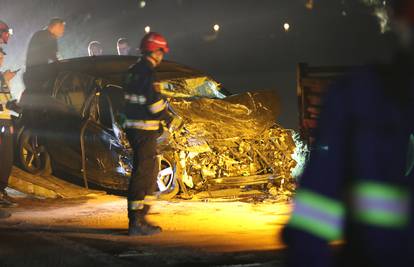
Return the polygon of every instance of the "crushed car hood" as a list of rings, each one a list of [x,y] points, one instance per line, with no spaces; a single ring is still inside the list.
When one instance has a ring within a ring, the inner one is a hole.
[[[192,99],[172,99],[170,102],[171,106],[175,113],[183,119],[187,130],[198,137],[208,140],[215,139],[223,139],[236,137],[247,138],[251,138],[259,135],[264,131],[274,125],[280,112],[280,106],[278,97],[275,92],[269,91],[255,91],[231,96],[223,99],[210,99],[206,98]]]

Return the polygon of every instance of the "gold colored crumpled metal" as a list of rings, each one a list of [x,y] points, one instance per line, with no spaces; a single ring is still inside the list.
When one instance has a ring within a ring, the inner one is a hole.
[[[270,92],[254,92],[230,97],[223,99],[201,99],[191,100],[180,99],[171,101],[171,106],[184,122],[184,127],[173,135],[173,143],[188,155],[186,159],[186,172],[192,179],[196,188],[203,188],[209,179],[261,175],[272,175],[277,178],[274,186],[280,189],[281,183],[288,184],[294,182],[290,171],[296,166],[296,162],[292,157],[296,146],[292,136],[292,131],[281,127],[275,123],[279,111],[278,100],[276,96]],[[286,186],[282,188],[290,188]]]

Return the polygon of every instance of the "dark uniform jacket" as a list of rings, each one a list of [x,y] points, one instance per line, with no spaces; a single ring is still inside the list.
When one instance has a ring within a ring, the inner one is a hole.
[[[325,100],[318,131],[315,149],[312,151],[310,161],[301,179],[292,216],[284,232],[283,238],[288,246],[288,266],[414,266],[413,233],[414,204],[413,200],[414,186],[414,76],[406,76],[407,83],[396,82],[387,84],[382,77],[392,76],[392,68],[381,76],[374,66],[360,69],[331,88]],[[342,239],[346,242],[338,258],[333,258],[329,242]],[[405,90],[404,94],[398,93]]]
[[[126,128],[154,131],[160,129],[160,123],[168,117],[166,110],[166,103],[159,91],[154,86],[154,69],[150,63],[144,58],[142,58],[134,65],[128,71],[125,81],[124,87],[125,93],[124,97],[125,101],[124,112],[126,119],[124,126]]]
[[[26,67],[29,68],[37,65],[50,63],[58,60],[57,54],[58,52],[58,46],[57,39],[47,30],[42,30],[35,33],[32,37],[29,43],[27,54],[26,63]]]

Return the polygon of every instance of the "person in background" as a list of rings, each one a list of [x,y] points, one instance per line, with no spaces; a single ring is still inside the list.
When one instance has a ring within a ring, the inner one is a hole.
[[[30,71],[30,67],[31,68],[35,66],[49,63],[58,61],[59,58],[58,53],[58,39],[64,36],[65,30],[65,21],[59,18],[52,18],[46,28],[35,33],[30,40],[27,52],[26,65],[26,71]]]
[[[91,56],[99,56],[103,55],[103,48],[102,44],[98,41],[91,41],[88,46],[88,55]]]
[[[119,38],[117,42],[117,49],[118,55],[129,56],[129,55],[133,55],[132,47],[131,46],[128,39],[126,38]]]
[[[26,58],[26,70],[23,77],[24,82],[26,87],[36,87],[40,86],[47,75],[43,70],[43,68],[38,66],[59,61],[58,48],[58,39],[64,36],[66,22],[59,18],[52,18],[46,28],[37,32],[32,36],[28,46]]]

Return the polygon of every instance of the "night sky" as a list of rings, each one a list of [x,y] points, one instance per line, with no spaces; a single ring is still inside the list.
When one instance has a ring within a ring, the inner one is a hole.
[[[171,52],[167,58],[205,71],[234,93],[258,89],[272,89],[278,92],[282,101],[282,114],[279,121],[284,127],[297,128],[296,76],[296,65],[300,62],[306,62],[312,65],[357,65],[369,62],[387,60],[390,56],[394,43],[392,34],[381,34],[378,22],[370,10],[355,0],[315,0],[314,8],[310,10],[305,7],[305,0],[147,0],[144,8],[140,7],[139,0],[0,0],[0,19],[8,22],[15,32],[7,48],[8,56],[5,68],[21,68],[24,64],[25,52],[29,40],[32,34],[46,25],[51,17],[61,17],[67,21],[67,34],[60,41],[60,53],[65,58],[86,56],[88,43],[93,40],[99,40],[104,46],[105,54],[116,54],[116,42],[119,37],[128,37],[135,46],[144,34],[144,26],[150,26],[152,30],[164,34],[170,42]],[[14,95],[18,95],[22,85],[15,81]],[[215,24],[220,24],[220,30],[216,35],[212,29]],[[287,33],[283,27],[286,22],[290,24],[290,29]]]

